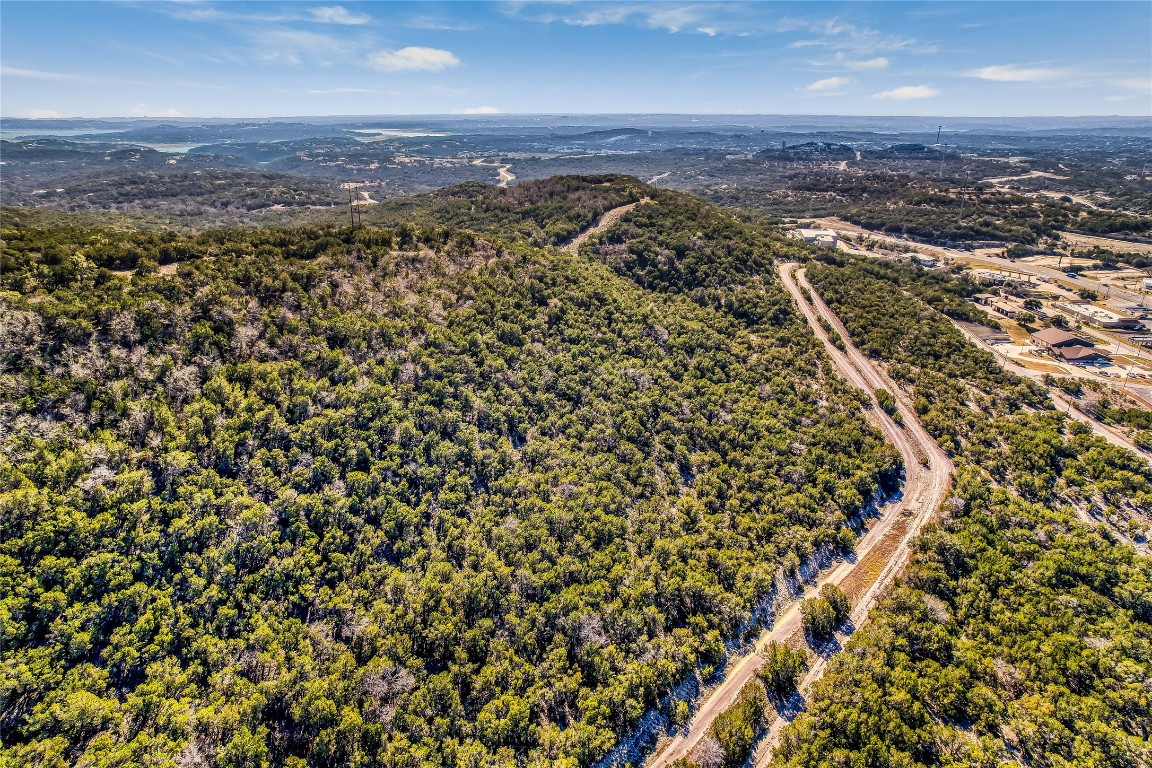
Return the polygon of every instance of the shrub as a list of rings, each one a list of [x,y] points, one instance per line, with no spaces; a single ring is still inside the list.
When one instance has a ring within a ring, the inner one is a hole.
[[[822,598],[809,598],[800,603],[804,629],[817,639],[826,639],[832,636],[837,622],[836,613],[828,601]]]
[[[792,648],[782,643],[772,642],[764,653],[764,662],[757,674],[769,691],[781,696],[787,695],[794,691],[799,677],[807,668],[807,655],[804,651]]]

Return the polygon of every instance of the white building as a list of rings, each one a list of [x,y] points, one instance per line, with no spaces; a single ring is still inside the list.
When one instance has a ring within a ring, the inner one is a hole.
[[[800,228],[796,230],[797,235],[806,242],[823,246],[835,249],[838,245],[838,236],[836,232],[831,230],[823,229]]]
[[[1002,284],[1007,283],[1016,283],[1025,287],[1035,287],[1036,283],[1032,282],[1030,274],[1026,276],[1022,273],[1016,272],[1012,273],[989,269],[973,269],[970,273],[970,278],[976,281],[988,283]]]
[[[1065,302],[1056,305],[1057,309],[1081,321],[1103,328],[1139,330],[1144,327],[1137,318],[1117,313],[1086,302],[1082,303]]]

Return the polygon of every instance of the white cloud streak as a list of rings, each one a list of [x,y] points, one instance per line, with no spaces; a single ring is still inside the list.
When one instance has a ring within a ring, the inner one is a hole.
[[[37,70],[15,67],[2,66],[0,69],[0,76],[44,80],[67,81],[76,81],[87,80],[91,78],[82,75],[67,73]]]
[[[836,19],[809,19],[787,18],[777,24],[775,30],[782,33],[793,32],[805,32],[815,36],[791,42],[788,47],[793,48],[815,47],[848,52],[856,56],[870,56],[878,52],[905,51],[920,53],[935,53],[935,47],[912,38],[888,34],[875,29],[846,22]],[[876,69],[887,65],[887,60],[882,57],[877,57],[876,64],[882,59],[884,63]]]
[[[1059,79],[1065,75],[1060,69],[1011,65],[995,65],[981,68],[970,72],[969,76],[989,81],[1002,82],[1039,82]]]
[[[160,110],[154,109],[145,104],[140,104],[129,108],[129,114],[147,117],[166,117],[177,118],[186,117],[186,115],[173,108],[164,109]]]
[[[1111,84],[1122,89],[1146,92],[1152,92],[1152,77],[1146,76],[1128,77],[1120,78],[1111,82]]]
[[[466,108],[455,111],[455,114],[466,115],[495,115],[502,114],[502,110],[493,106],[478,106],[476,107]]]
[[[35,108],[22,111],[21,116],[25,118],[34,119],[55,119],[64,118],[63,114],[55,110],[47,109],[40,109]]]
[[[889,59],[885,57],[878,57],[865,60],[850,61],[846,60],[843,65],[848,69],[862,71],[886,69],[889,65]]]
[[[369,54],[367,60],[370,66],[381,71],[391,72],[408,71],[439,71],[459,65],[460,61],[454,54],[446,50],[416,46],[411,46],[392,51],[384,50]]]
[[[306,93],[317,95],[344,94],[375,93],[381,93],[374,89],[351,87],[334,87],[325,89],[310,89]]]
[[[371,17],[365,14],[355,14],[341,6],[326,6],[312,7],[307,9],[313,21],[321,23],[344,25],[361,25],[371,21]]]
[[[939,90],[930,86],[922,85],[916,85],[912,86],[904,86],[889,90],[876,93],[872,95],[872,99],[885,100],[899,100],[899,101],[930,98],[939,94]]]
[[[832,91],[843,87],[852,82],[851,78],[838,76],[818,80],[805,86],[804,90],[811,92]]]

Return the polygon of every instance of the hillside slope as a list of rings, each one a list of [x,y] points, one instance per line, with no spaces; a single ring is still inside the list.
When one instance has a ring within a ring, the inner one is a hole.
[[[673,291],[591,257],[532,246],[537,231],[556,241],[572,230],[549,222],[589,222],[616,201],[634,199],[637,183],[597,179],[499,191],[471,224],[496,235],[404,223],[392,229],[223,230],[190,235],[63,228],[3,231],[3,439],[0,461],[0,616],[4,627],[0,705],[4,761],[12,765],[578,765],[597,759],[674,685],[724,664],[727,642],[754,631],[755,610],[806,561],[843,551],[868,503],[898,483],[900,459],[860,414],[861,397],[834,377],[769,272],[745,275],[757,284],[731,292],[719,285]],[[782,244],[710,207],[665,193],[631,212],[653,242],[676,240],[683,263],[701,265],[719,252],[755,248],[766,265]],[[566,199],[563,186],[592,188]]]

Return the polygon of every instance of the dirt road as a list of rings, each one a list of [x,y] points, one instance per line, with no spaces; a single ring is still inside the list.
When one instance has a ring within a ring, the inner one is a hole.
[[[796,280],[804,281],[802,269],[796,277],[797,265],[787,264],[781,268],[781,279],[818,337],[824,343],[837,371],[856,387],[870,393],[882,388],[894,393],[906,427],[898,425],[874,403],[867,415],[901,453],[907,472],[902,497],[884,507],[881,516],[858,541],[855,562],[842,561],[811,585],[804,596],[812,596],[826,582],[842,587],[854,604],[850,619],[855,628],[866,623],[868,611],[907,563],[911,541],[947,495],[953,464],[918,422],[909,402],[870,361],[849,344],[844,352],[835,347],[817,320],[823,315],[847,342],[848,336],[831,311],[813,294],[813,304],[805,299]],[[704,700],[691,723],[648,762],[649,768],[661,768],[691,754],[715,717],[733,704],[745,684],[752,679],[761,663],[761,657],[755,652],[734,662],[724,681]],[[759,652],[775,641],[798,646],[803,643],[803,629],[798,600],[782,610],[773,626],[762,634],[754,646]],[[758,752],[756,765],[766,765],[786,720],[777,716]],[[824,671],[828,659],[811,655],[810,669],[798,687],[805,696]]]
[[[645,203],[651,202],[651,198],[646,197],[638,201],[608,210],[601,215],[595,224],[582,232],[560,249],[571,254],[578,252],[580,246],[591,236],[608,228],[618,221],[621,217],[634,208]]]
[[[517,178],[510,170],[511,165],[506,163],[502,164],[498,161],[490,163],[485,162],[483,158],[478,158],[472,161],[473,165],[496,168],[497,172],[497,187],[507,187],[509,182]]]

